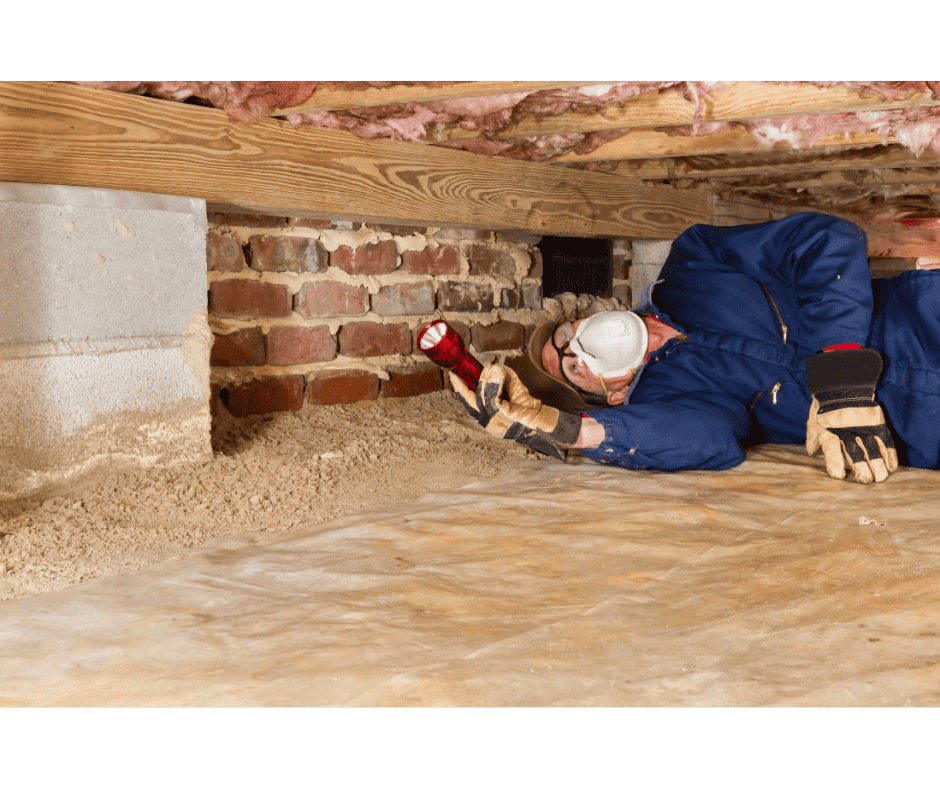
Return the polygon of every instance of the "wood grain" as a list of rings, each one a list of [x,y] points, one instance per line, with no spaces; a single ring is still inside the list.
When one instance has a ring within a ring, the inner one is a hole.
[[[299,105],[275,110],[271,115],[278,116],[306,112],[339,110],[413,102],[424,102],[546,90],[552,89],[607,84],[602,82],[567,81],[563,82],[541,81],[473,81],[453,83],[439,86],[417,85],[398,85],[381,88],[369,88],[353,90],[345,90],[326,86],[318,88],[308,100]]]
[[[940,100],[919,92],[907,98],[889,101],[878,95],[864,96],[848,89],[807,85],[763,84],[752,82],[735,82],[725,87],[714,89],[711,98],[704,98],[701,107],[702,119],[707,122],[741,121],[809,114],[847,113],[862,111],[875,111],[940,105]],[[513,138],[561,133],[586,133],[618,129],[689,125],[693,120],[697,106],[673,90],[650,92],[626,101],[621,107],[608,106],[602,114],[595,110],[575,109],[553,117],[539,117],[532,115],[493,135],[498,138]],[[445,127],[436,133],[435,142],[475,139],[479,133],[455,125]]]
[[[218,110],[58,83],[0,82],[0,180],[85,186],[188,196],[252,211],[314,217],[349,218],[382,222],[529,230],[541,234],[669,238],[691,224],[710,219],[711,201],[709,195],[632,184],[619,177],[538,163],[506,160],[405,142],[360,139],[344,132],[291,125],[271,118],[247,125]]]
[[[647,129],[633,130],[618,138],[603,144],[588,153],[569,152],[555,158],[552,162],[575,162],[662,157],[701,156],[737,154],[792,148],[787,142],[779,142],[771,148],[761,144],[743,126],[729,130],[695,136],[673,136],[666,133]],[[876,144],[882,144],[882,135],[872,132],[859,132],[846,134],[832,134],[821,137],[814,145],[802,148],[811,149]],[[888,136],[886,145],[896,142],[894,136]]]

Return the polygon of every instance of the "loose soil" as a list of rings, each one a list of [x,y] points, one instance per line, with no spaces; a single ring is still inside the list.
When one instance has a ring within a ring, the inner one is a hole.
[[[166,560],[238,544],[264,541],[270,532],[284,532],[365,510],[409,503],[431,492],[453,489],[512,471],[529,462],[543,462],[545,458],[516,444],[490,437],[464,412],[451,392],[445,391],[408,399],[385,399],[356,405],[306,406],[300,411],[239,419],[223,416],[213,421],[213,460],[203,465],[120,473],[89,481],[65,494],[43,500],[0,501],[0,600],[54,590],[99,577],[136,570]]]

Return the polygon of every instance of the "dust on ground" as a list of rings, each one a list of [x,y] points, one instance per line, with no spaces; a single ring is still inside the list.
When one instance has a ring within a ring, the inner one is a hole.
[[[265,541],[267,532],[283,532],[368,509],[389,507],[414,501],[431,492],[454,489],[515,470],[527,462],[541,462],[545,458],[510,441],[501,441],[485,433],[463,410],[450,391],[406,399],[384,399],[355,405],[305,406],[301,411],[236,419],[226,416],[213,419],[213,459],[204,465],[119,473],[75,487],[69,494],[44,499],[0,502],[0,599],[45,592],[103,576],[136,570],[156,563],[234,544],[218,538],[244,534],[243,542]]]

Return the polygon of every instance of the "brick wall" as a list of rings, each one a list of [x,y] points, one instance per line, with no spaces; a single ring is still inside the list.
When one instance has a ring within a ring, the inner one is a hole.
[[[331,404],[426,393],[448,386],[447,377],[418,350],[415,336],[424,323],[441,316],[454,326],[474,355],[484,363],[520,354],[533,327],[551,314],[542,309],[540,238],[526,234],[391,226],[210,212],[207,245],[209,318],[214,337],[211,378],[214,410],[224,406],[235,416],[299,409],[304,403]]]

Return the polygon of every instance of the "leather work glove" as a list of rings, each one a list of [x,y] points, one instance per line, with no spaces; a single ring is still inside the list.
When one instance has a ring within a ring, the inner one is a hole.
[[[807,424],[806,448],[810,457],[822,448],[829,477],[844,480],[846,473],[846,461],[854,469],[856,480],[861,483],[882,482],[898,467],[898,457],[880,405],[875,400],[875,388],[882,370],[881,354],[872,349],[851,349],[822,352],[810,357],[806,360],[809,389],[813,397]]]
[[[581,417],[545,405],[531,395],[514,370],[499,364],[491,364],[483,369],[476,392],[471,391],[457,376],[451,373],[451,382],[466,410],[490,433],[500,438],[509,439],[566,463],[566,455],[559,445],[570,445],[576,442],[581,428]]]

